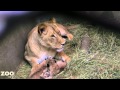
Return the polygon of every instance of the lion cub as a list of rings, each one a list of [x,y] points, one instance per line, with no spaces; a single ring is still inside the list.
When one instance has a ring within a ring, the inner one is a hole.
[[[61,24],[57,23],[55,19],[54,18],[50,20],[39,24],[34,27],[30,32],[28,36],[28,40],[25,47],[25,51],[24,55],[26,60],[30,63],[32,67],[31,72],[29,76],[29,77],[33,75],[37,70],[40,66],[41,68],[41,64],[45,59],[46,61],[49,57],[53,58],[57,55],[58,58],[59,56],[61,60],[68,62],[70,61],[70,59],[63,51],[66,40],[67,37],[70,41],[71,40],[73,39],[73,35],[69,33],[66,27],[65,27]]]
[[[35,73],[30,77],[27,79],[52,79],[53,77],[54,76],[61,72],[63,69],[64,71],[64,69],[67,65],[67,63],[63,61],[59,60],[55,61],[57,60],[50,58],[46,60],[45,60],[41,63],[41,67],[37,70],[39,71],[35,71],[37,72]]]

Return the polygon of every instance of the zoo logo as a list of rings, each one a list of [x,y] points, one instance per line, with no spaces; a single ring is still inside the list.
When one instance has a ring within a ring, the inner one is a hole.
[[[0,76],[14,76],[15,73],[12,71],[8,72],[10,71],[0,71]]]

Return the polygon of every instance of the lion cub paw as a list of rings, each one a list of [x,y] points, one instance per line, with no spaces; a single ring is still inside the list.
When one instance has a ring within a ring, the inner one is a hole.
[[[67,56],[62,59],[62,60],[67,62],[68,64],[71,60],[72,59],[68,56]]]

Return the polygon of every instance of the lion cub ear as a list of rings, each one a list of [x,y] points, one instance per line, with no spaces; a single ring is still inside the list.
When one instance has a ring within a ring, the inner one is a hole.
[[[53,23],[56,23],[56,19],[55,18],[51,18],[49,21]]]
[[[72,34],[68,34],[67,36],[69,40],[73,40],[73,35]]]
[[[41,34],[45,34],[46,32],[46,26],[44,25],[40,26],[38,26],[38,32],[41,36]]]

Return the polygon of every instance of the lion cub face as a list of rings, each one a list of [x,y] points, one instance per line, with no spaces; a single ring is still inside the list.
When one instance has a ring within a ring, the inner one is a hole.
[[[63,50],[64,46],[65,43],[67,38],[70,40],[72,40],[73,37],[72,34],[69,33],[63,25],[56,23],[56,20],[54,19],[51,20],[46,22],[44,22],[38,25],[38,32],[41,38],[40,41],[42,45],[48,48],[51,48],[57,51],[57,52],[61,52]]]
[[[56,31],[55,33],[55,30],[51,27],[48,25],[44,23],[38,26],[38,32],[41,38],[40,37],[41,41],[39,42],[43,42],[41,44],[46,47],[49,48],[51,48],[57,51],[58,52],[62,51],[64,47],[64,45],[66,41],[66,40],[62,38],[59,34],[58,35]]]

